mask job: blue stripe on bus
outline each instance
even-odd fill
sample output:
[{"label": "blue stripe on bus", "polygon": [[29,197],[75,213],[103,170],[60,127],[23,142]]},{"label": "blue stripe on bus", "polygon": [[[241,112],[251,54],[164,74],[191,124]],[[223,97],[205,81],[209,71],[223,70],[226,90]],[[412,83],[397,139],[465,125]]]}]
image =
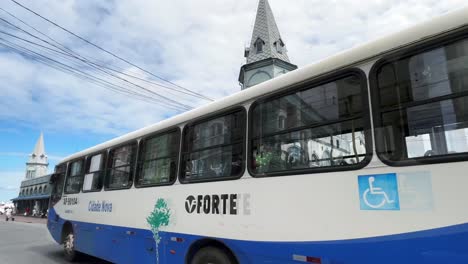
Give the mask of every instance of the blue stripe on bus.
[{"label": "blue stripe on bus", "polygon": [[[468,223],[453,226],[409,233],[368,238],[317,242],[284,242],[250,241],[215,238],[230,248],[241,263],[255,264],[260,263],[301,263],[299,257],[294,260],[293,256],[306,256],[315,261],[319,260],[323,264],[366,264],[423,263],[434,264],[447,263],[468,264]],[[156,246],[150,230],[77,222],[72,222],[75,229],[77,250],[117,263],[156,263]],[[184,263],[186,254],[190,244],[204,237],[199,236],[168,232],[160,232],[159,257],[160,263]],[[50,209],[48,225],[52,237],[59,243],[61,237],[62,227],[66,220],[56,216],[55,211]],[[178,240],[170,238],[182,238],[183,241]]]}]

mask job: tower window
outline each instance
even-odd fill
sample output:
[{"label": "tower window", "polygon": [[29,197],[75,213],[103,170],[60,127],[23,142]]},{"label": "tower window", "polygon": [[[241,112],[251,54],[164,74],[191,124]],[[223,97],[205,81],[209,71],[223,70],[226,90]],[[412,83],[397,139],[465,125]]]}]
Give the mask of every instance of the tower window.
[{"label": "tower window", "polygon": [[284,47],[285,46],[283,41],[280,38],[278,41],[274,42],[274,45],[278,53],[281,54],[283,53]]},{"label": "tower window", "polygon": [[263,46],[265,43],[261,38],[257,38],[257,40],[256,40],[254,45],[256,49],[256,53],[262,53],[263,51]]},{"label": "tower window", "polygon": [[244,57],[248,58],[247,57],[249,56],[250,52],[250,48],[248,47],[246,47],[244,51]]}]

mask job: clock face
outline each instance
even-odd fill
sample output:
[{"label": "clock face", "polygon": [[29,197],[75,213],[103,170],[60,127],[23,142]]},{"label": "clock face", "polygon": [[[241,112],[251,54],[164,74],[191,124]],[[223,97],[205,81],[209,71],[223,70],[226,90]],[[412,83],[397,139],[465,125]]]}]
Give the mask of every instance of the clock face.
[{"label": "clock face", "polygon": [[260,70],[253,74],[250,78],[247,86],[253,86],[268,80],[272,79],[272,78],[266,71]]}]

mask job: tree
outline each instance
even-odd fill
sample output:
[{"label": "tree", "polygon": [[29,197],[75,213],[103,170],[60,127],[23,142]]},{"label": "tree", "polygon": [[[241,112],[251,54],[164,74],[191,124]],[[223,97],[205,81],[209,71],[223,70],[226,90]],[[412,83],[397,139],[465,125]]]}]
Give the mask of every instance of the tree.
[{"label": "tree", "polygon": [[164,227],[169,225],[171,214],[171,210],[168,208],[167,203],[164,199],[160,198],[156,202],[154,209],[151,213],[146,219],[151,228],[156,245],[156,259],[159,264],[159,252],[158,245],[161,239],[159,232],[161,227]]}]

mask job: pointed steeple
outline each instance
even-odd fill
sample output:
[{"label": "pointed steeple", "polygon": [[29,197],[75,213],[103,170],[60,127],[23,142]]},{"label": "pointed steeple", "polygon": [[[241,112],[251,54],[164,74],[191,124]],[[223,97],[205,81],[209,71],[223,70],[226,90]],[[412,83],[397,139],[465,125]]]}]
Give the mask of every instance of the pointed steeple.
[{"label": "pointed steeple", "polygon": [[29,162],[32,163],[41,163],[41,157],[45,157],[45,150],[44,146],[43,133],[41,132],[40,136],[35,145],[33,152],[30,157]]},{"label": "pointed steeple", "polygon": [[250,46],[245,49],[244,55],[246,58],[246,64],[241,67],[239,77],[239,81],[243,89],[247,88],[273,78],[290,71],[297,69],[296,65],[290,63],[285,44],[283,39],[282,39],[274,18],[273,13],[267,0],[259,0],[253,33],[250,43]]},{"label": "pointed steeple", "polygon": [[283,40],[282,39],[273,14],[269,4],[268,0],[260,0],[258,5],[254,28],[251,39],[250,46],[246,55],[247,63],[250,63],[262,60],[268,58],[277,58],[287,62],[290,62],[288,57],[286,48]]},{"label": "pointed steeple", "polygon": [[41,132],[40,136],[36,143],[33,151],[29,158],[28,162],[26,163],[27,167],[26,175],[26,179],[29,179],[41,176],[47,174],[48,160],[45,150],[44,144],[43,133]]}]

